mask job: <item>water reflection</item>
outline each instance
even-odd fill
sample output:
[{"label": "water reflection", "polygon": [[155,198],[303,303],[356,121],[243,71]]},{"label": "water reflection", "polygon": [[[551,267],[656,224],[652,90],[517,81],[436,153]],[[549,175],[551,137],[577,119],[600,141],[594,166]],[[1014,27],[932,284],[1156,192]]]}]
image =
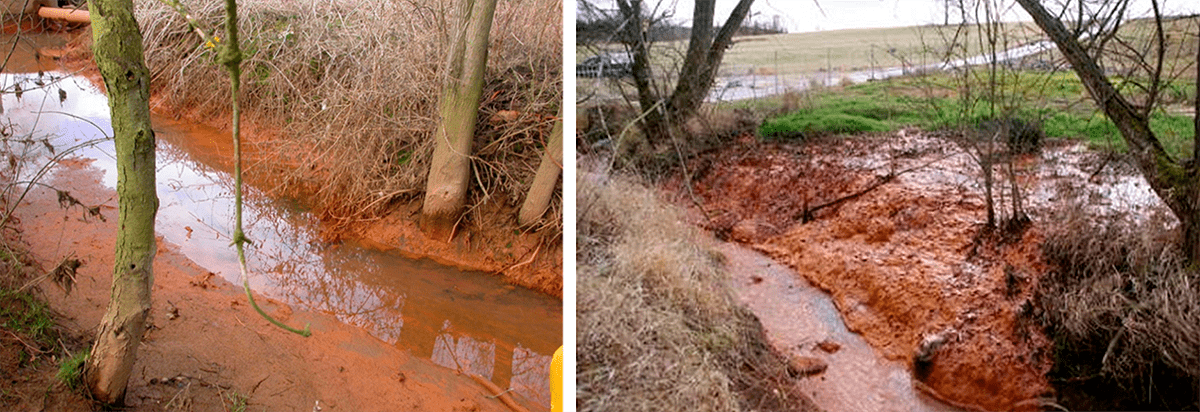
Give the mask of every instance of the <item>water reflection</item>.
[{"label": "water reflection", "polygon": [[[443,333],[438,335],[433,348],[433,359],[435,363],[465,372],[490,378],[493,374],[496,357],[496,342],[482,342],[467,336],[462,336],[457,339],[450,333]],[[450,329],[450,321],[445,321],[445,328]]]},{"label": "water reflection", "polygon": [[[244,213],[246,233],[254,242],[247,251],[251,285],[258,292],[287,302],[300,309],[328,313],[349,324],[361,327],[382,340],[447,367],[482,375],[541,404],[549,405],[548,374],[550,355],[562,342],[562,308],[558,300],[504,284],[495,276],[447,268],[427,260],[413,260],[351,242],[327,247],[316,240],[317,219],[291,202],[273,199],[248,186]],[[205,128],[155,116],[160,207],[156,224],[157,233],[195,262],[233,282],[240,283],[234,251],[229,245],[234,211],[232,182],[227,152],[231,146],[229,135]],[[23,156],[33,165],[44,165],[65,148],[82,145],[71,155],[92,160],[90,164],[104,172],[101,184],[114,189],[116,181],[113,141],[103,139],[111,131],[106,100],[89,82],[60,73],[0,75],[0,86],[9,91],[21,86],[21,96],[10,93],[2,95],[3,121],[14,137],[6,140],[7,152]],[[31,179],[37,169],[25,169],[20,179]],[[105,202],[115,208],[116,198]]]}]

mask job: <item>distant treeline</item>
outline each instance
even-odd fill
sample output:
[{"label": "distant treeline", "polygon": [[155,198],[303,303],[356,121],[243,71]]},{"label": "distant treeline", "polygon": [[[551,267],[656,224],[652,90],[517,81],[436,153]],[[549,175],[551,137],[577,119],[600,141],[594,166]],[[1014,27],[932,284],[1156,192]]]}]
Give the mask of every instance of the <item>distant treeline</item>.
[{"label": "distant treeline", "polygon": [[[590,20],[577,19],[577,44],[589,44],[621,41],[619,31],[622,21],[618,16],[604,18],[598,18]],[[689,39],[691,27],[662,22],[649,27],[647,33],[648,39],[652,42],[683,40]],[[740,36],[788,33],[778,22],[763,22],[753,21],[742,25],[734,36]],[[719,26],[714,29],[719,31]]]}]

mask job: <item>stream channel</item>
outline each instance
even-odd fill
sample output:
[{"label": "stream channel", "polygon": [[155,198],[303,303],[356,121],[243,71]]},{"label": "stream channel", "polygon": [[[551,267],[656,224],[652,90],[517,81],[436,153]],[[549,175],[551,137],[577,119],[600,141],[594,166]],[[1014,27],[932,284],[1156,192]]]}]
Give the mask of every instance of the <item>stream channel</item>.
[{"label": "stream channel", "polygon": [[[318,219],[293,201],[270,198],[248,185],[244,215],[247,236],[254,242],[246,251],[254,292],[289,303],[297,309],[328,313],[412,354],[446,367],[482,375],[539,403],[549,404],[548,372],[551,354],[562,344],[562,304],[558,299],[506,284],[497,276],[443,266],[427,259],[416,260],[353,241],[324,246],[317,236]],[[233,225],[232,139],[229,133],[156,115],[158,196],[160,201],[156,224],[157,234],[199,265],[237,285],[241,284],[235,252],[229,243]],[[0,73],[2,92],[0,121],[12,135],[6,139],[7,151],[21,158],[27,166],[17,180],[31,181],[42,166],[51,164],[54,153],[87,160],[104,172],[103,185],[116,190],[116,164],[106,97],[86,79],[49,71],[42,73]],[[116,196],[102,206],[116,208]]]}]

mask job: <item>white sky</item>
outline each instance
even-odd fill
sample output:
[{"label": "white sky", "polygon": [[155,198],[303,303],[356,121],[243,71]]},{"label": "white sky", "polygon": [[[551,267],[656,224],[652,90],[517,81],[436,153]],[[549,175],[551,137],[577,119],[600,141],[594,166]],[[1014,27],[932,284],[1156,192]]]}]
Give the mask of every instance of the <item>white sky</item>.
[{"label": "white sky", "polygon": [[[943,22],[943,0],[755,0],[751,15],[760,21],[770,21],[772,16],[779,15],[783,24],[791,32],[802,32],[856,28],[894,27],[911,26]],[[1200,13],[1200,0],[1160,0],[1160,7],[1166,15]],[[674,8],[676,21],[687,23],[691,20],[693,0],[662,0],[663,7]],[[1007,20],[1031,20],[1013,0],[1002,0],[1010,12]],[[717,22],[723,22],[738,0],[717,0]],[[1150,9],[1148,0],[1135,0],[1135,4],[1130,7],[1131,15],[1147,15]],[[1048,7],[1063,0],[1042,0]],[[592,1],[602,4],[612,4],[611,0]]]}]

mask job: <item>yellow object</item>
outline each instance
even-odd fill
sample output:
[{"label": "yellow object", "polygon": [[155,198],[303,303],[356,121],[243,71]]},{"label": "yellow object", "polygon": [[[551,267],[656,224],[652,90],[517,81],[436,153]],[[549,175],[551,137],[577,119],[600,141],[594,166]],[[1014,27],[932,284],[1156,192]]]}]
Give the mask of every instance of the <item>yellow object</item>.
[{"label": "yellow object", "polygon": [[559,412],[563,411],[563,349],[561,345],[553,355],[550,370],[551,404],[551,412]]}]

